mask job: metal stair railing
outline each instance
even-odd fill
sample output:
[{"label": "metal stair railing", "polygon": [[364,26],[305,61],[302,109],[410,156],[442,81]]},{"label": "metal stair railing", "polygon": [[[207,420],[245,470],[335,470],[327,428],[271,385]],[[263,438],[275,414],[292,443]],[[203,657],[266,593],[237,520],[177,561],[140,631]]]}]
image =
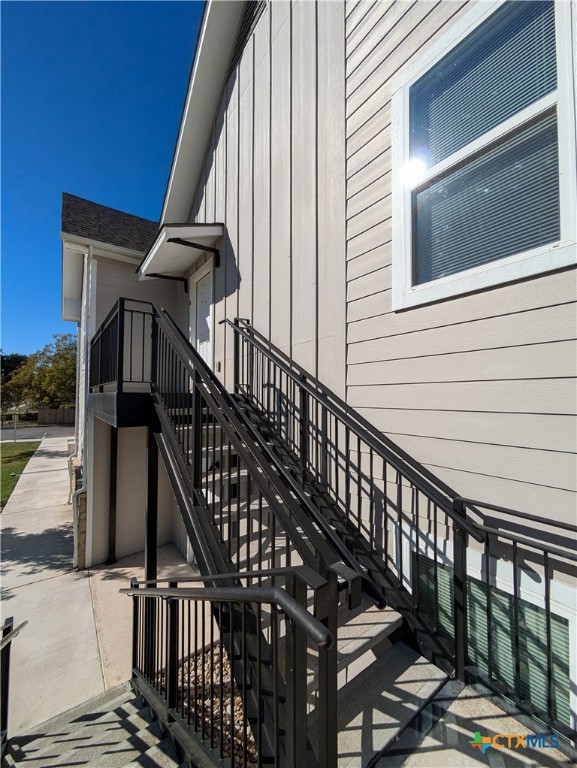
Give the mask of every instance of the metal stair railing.
[{"label": "metal stair railing", "polygon": [[[312,595],[314,615],[336,634],[337,610],[337,575],[344,571],[339,555],[316,528],[297,499],[283,483],[252,438],[229,395],[196,351],[183,336],[166,312],[153,307],[151,373],[151,391],[162,430],[157,437],[179,503],[186,512],[185,520],[195,529],[189,537],[203,571],[215,587],[221,587],[227,573],[245,571],[249,573],[302,565],[322,576],[322,584]],[[261,635],[257,612],[248,610],[251,624],[247,625],[246,639],[234,638],[235,647],[242,642],[254,651],[247,655],[246,662],[254,676],[258,647],[268,645]],[[336,697],[336,647],[326,653],[327,665],[324,674],[324,686],[334,690],[335,695],[319,703],[328,708]],[[252,687],[248,702],[250,715],[270,707],[270,700],[262,699]],[[335,740],[335,716],[333,712],[331,738]],[[242,670],[234,668],[235,679]],[[264,734],[270,740],[270,734],[265,727]],[[269,717],[265,725],[272,725]]]},{"label": "metal stair railing", "polygon": [[[383,576],[399,599],[398,608],[413,627],[423,652],[431,658],[429,643],[436,641],[435,648],[446,649],[455,676],[461,680],[482,679],[489,687],[514,699],[517,704],[570,739],[575,739],[576,711],[560,719],[554,701],[559,694],[562,662],[552,648],[552,606],[553,574],[574,586],[577,581],[575,546],[577,526],[459,497],[458,493],[409,455],[251,326],[248,320],[223,321],[234,331],[234,391],[265,438],[283,445],[302,484],[314,498],[331,500],[334,520],[361,535],[380,560]],[[512,607],[510,631],[514,658],[513,671],[508,677],[499,672],[491,642],[495,635],[495,617],[491,617],[491,604],[504,599],[502,591],[508,592]],[[520,649],[534,643],[534,664],[543,664],[545,699],[529,695],[528,674]],[[532,598],[526,583],[527,571],[540,580],[542,613],[530,620],[539,627],[531,631],[521,615]],[[475,638],[477,614],[472,603],[480,588],[485,590],[487,656],[481,665],[480,640]],[[497,513],[498,521],[486,518],[490,512]],[[545,637],[543,643],[535,638],[539,632]],[[565,691],[576,684],[566,680]],[[447,659],[434,659],[444,667]]]},{"label": "metal stair railing", "polygon": [[10,672],[11,650],[13,640],[18,636],[23,628],[28,624],[27,620],[23,622],[15,628],[13,617],[7,617],[1,628],[0,651],[0,758],[3,759],[8,743],[8,721],[10,689]]},{"label": "metal stair railing", "polygon": [[[309,590],[319,584],[317,575],[304,569],[276,569],[262,572],[227,574],[221,581],[233,582],[233,586],[205,586],[211,577],[198,577],[176,581],[132,582],[130,588],[121,590],[133,599],[133,682],[166,722],[175,722],[194,733],[215,760],[231,759],[231,765],[248,766],[267,765],[297,768],[306,765],[330,768],[336,766],[336,681],[330,673],[330,654],[336,638],[306,607]],[[311,701],[311,669],[306,660],[313,653],[318,659],[314,696]],[[270,705],[253,711],[249,701],[254,692],[259,700],[266,700]],[[258,632],[251,631],[251,624],[256,620]],[[251,635],[258,637],[256,645],[250,643]]]},{"label": "metal stair railing", "polygon": [[158,405],[157,409],[172,447],[178,449],[178,463],[197,504],[210,516],[210,521],[226,550],[225,556],[232,570],[243,570],[283,567],[304,564],[324,575],[341,561],[340,555],[315,526],[295,495],[282,481],[252,436],[234,402],[223,386],[165,311],[154,308],[152,390]]}]

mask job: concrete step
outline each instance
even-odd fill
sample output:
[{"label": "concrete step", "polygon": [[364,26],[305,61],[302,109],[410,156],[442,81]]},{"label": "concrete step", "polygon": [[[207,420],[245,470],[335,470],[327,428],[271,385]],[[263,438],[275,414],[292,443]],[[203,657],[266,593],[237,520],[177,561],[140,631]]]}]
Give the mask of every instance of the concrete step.
[{"label": "concrete step", "polygon": [[156,745],[151,747],[136,759],[125,765],[124,768],[175,768],[180,766],[174,747],[168,736]]},{"label": "concrete step", "polygon": [[341,688],[339,692],[338,723],[338,768],[360,768],[366,765],[415,714],[447,678],[444,673],[402,642],[398,642]]},{"label": "concrete step", "polygon": [[[393,646],[389,638],[402,624],[402,616],[391,608],[378,609],[367,595],[363,595],[359,606],[351,611],[345,606],[340,606],[337,639],[337,685],[340,690],[352,681],[378,658]],[[316,706],[318,655],[314,648],[308,648],[308,696],[311,709]]]},{"label": "concrete step", "polygon": [[147,728],[151,724],[141,709],[131,713],[133,707],[130,702],[126,702],[99,717],[93,718],[88,715],[80,721],[71,722],[71,732],[67,734],[49,736],[47,745],[36,741],[31,746],[37,758],[26,757],[25,764],[34,768],[46,768],[69,764],[74,765],[81,755],[85,762],[93,755],[97,755]]},{"label": "concrete step", "polygon": [[340,689],[363,671],[366,667],[390,648],[391,644],[388,639],[392,633],[402,626],[402,616],[390,608],[381,609],[377,608],[369,597],[363,595],[360,605],[351,612],[342,606],[338,632],[337,655],[338,685]]},{"label": "concrete step", "polygon": [[164,739],[159,722],[152,722],[138,732],[115,744],[104,748],[96,747],[84,754],[85,768],[98,768],[102,766],[109,768],[121,768],[127,764],[140,758],[150,748],[158,745]]},{"label": "concrete step", "polygon": [[[38,725],[26,732],[10,738],[10,750],[16,762],[26,760],[27,765],[34,765],[32,760],[56,743],[60,743],[59,754],[91,737],[92,732],[99,729],[105,723],[115,723],[121,719],[134,717],[139,712],[139,706],[127,682],[126,683],[107,691]],[[42,761],[38,766],[45,765]],[[48,760],[47,755],[42,760]]]},{"label": "concrete step", "polygon": [[171,742],[162,733],[158,722],[151,723],[128,684],[124,684],[60,715],[35,728],[28,733],[11,739],[5,762],[7,766],[25,765],[29,768],[44,768],[80,765],[90,768],[105,766],[109,768],[121,768],[132,761],[135,765],[165,768],[176,768],[179,764]]},{"label": "concrete step", "polygon": [[[221,442],[224,449],[229,443],[229,438],[223,430],[220,424],[203,424],[202,437],[202,447],[215,447],[220,450]],[[173,427],[179,440],[188,440],[188,445],[192,446],[192,426],[189,424],[175,424]],[[187,439],[183,433],[187,431],[191,432]]]}]

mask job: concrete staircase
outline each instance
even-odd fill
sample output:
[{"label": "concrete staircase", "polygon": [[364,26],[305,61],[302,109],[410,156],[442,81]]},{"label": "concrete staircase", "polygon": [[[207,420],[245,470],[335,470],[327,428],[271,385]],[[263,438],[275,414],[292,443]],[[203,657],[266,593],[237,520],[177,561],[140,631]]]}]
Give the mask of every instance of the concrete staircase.
[{"label": "concrete staircase", "polygon": [[[364,595],[361,605],[352,612],[341,605],[337,640],[338,704],[338,768],[363,768],[370,764],[377,764],[379,752],[395,738],[417,714],[430,697],[435,695],[448,680],[445,674],[398,638],[398,632],[402,630],[402,616],[391,608],[379,609]],[[309,702],[314,708],[315,700],[314,681],[315,662],[309,665]]]},{"label": "concrete staircase", "polygon": [[28,768],[46,768],[60,766],[82,766],[86,768],[135,768],[140,765],[149,768],[177,768],[181,765],[169,737],[163,735],[160,724],[150,716],[150,712],[132,692],[129,684],[125,683],[98,696],[35,727],[29,733],[11,737],[5,761],[6,766],[22,765]]}]

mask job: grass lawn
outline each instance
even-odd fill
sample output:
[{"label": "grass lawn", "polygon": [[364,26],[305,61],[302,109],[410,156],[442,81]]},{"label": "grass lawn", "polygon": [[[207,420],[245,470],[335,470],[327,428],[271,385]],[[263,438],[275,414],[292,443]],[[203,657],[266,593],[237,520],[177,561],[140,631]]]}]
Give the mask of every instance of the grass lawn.
[{"label": "grass lawn", "polygon": [[0,507],[3,508],[7,502],[19,478],[20,474],[39,445],[41,441],[32,441],[28,442],[24,442],[2,443],[0,449],[1,453],[0,460],[0,467],[1,471],[0,480],[1,484],[0,503]]}]

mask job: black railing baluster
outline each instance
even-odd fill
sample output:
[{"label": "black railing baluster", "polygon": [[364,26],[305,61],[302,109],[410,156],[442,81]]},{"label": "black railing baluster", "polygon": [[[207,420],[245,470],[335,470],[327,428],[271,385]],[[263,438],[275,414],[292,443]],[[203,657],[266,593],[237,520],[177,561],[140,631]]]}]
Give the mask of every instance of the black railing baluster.
[{"label": "black railing baluster", "polygon": [[520,699],[520,649],[519,626],[519,582],[518,555],[518,546],[515,540],[512,545],[513,551],[512,555],[513,577],[513,593],[514,603],[513,607],[514,629],[513,642],[514,640],[514,652],[515,674],[514,687],[516,696]]},{"label": "black railing baluster", "polygon": [[[10,689],[11,644],[11,640],[9,638],[0,651],[0,693],[2,705],[0,715],[1,753],[3,757],[8,738],[8,720]],[[1,636],[3,642],[11,636],[14,630],[14,626],[13,617],[9,617],[3,622]]]},{"label": "black railing baluster", "polygon": [[[192,660],[191,637],[191,604],[189,600],[187,603],[187,639],[186,652],[183,656],[183,662],[186,663],[187,697],[187,724],[191,724],[191,668]],[[223,626],[220,622],[218,626]],[[183,682],[185,677],[183,673]]]},{"label": "black railing baluster", "polygon": [[[195,601],[194,606],[194,685],[194,720],[195,728],[198,728],[199,719],[198,706],[198,688],[200,671],[199,670],[200,662],[199,655],[198,632],[198,602]],[[201,602],[201,610],[203,610],[203,605]]]},{"label": "black railing baluster", "polygon": [[[178,629],[179,607],[178,600],[168,597],[166,609],[166,625],[167,629],[166,634],[166,694],[168,709],[173,710],[177,709],[178,693],[178,643],[179,633]],[[178,585],[174,582],[169,582],[168,586],[173,589]]]},{"label": "black railing baluster", "polygon": [[[234,393],[238,394],[240,391],[240,338],[238,333],[233,333],[233,379]],[[235,327],[239,328],[239,322],[237,318],[235,321]]]},{"label": "black railing baluster", "polygon": [[492,601],[491,578],[490,534],[486,533],[484,550],[485,560],[485,580],[486,602],[486,619],[487,641],[487,672],[490,679],[493,675],[493,660],[492,643],[493,639],[492,624]]},{"label": "black railing baluster", "polygon": [[[139,614],[139,597],[135,594],[132,599],[133,617],[132,646],[132,668],[133,670],[139,667],[139,654],[138,650],[139,638],[139,629],[140,625]],[[132,589],[138,589],[138,584],[136,579],[132,578],[130,583]]]},{"label": "black railing baluster", "polygon": [[202,725],[201,730],[201,735],[202,739],[206,739],[206,723],[207,719],[206,706],[206,688],[207,678],[206,671],[207,667],[206,660],[206,604],[203,600],[201,603],[201,721]]},{"label": "black railing baluster", "polygon": [[397,490],[397,502],[396,500],[397,510],[398,542],[397,561],[398,575],[400,587],[403,588],[403,576],[404,574],[403,567],[403,494],[402,485],[403,479],[400,473],[398,471],[396,476]]},{"label": "black railing baluster", "polygon": [[230,685],[229,702],[230,710],[229,714],[231,750],[231,754],[232,764],[234,764],[234,736],[235,716],[234,673],[235,660],[234,647],[234,617],[235,613],[234,602],[229,602],[229,618],[230,622],[228,654],[230,670]]},{"label": "black railing baluster", "polygon": [[[221,761],[224,756],[224,669],[224,646],[221,632],[219,634],[218,646],[219,652],[218,662],[219,666],[219,728],[220,738],[219,751]],[[219,628],[223,628],[223,604],[219,601],[218,606]]]},{"label": "black railing baluster", "polygon": [[[455,524],[453,531],[454,559],[453,590],[454,632],[455,658],[455,673],[457,678],[465,683],[465,668],[467,664],[467,570],[466,559],[467,547],[466,532],[460,527]],[[454,500],[454,510],[457,515],[464,518],[466,513],[464,506],[460,500]]]},{"label": "black railing baluster", "polygon": [[553,682],[554,674],[552,637],[551,616],[551,592],[550,577],[549,556],[548,552],[544,552],[543,564],[544,574],[545,609],[546,623],[546,644],[547,666],[547,713],[550,721],[556,720],[556,714],[553,710]]}]

